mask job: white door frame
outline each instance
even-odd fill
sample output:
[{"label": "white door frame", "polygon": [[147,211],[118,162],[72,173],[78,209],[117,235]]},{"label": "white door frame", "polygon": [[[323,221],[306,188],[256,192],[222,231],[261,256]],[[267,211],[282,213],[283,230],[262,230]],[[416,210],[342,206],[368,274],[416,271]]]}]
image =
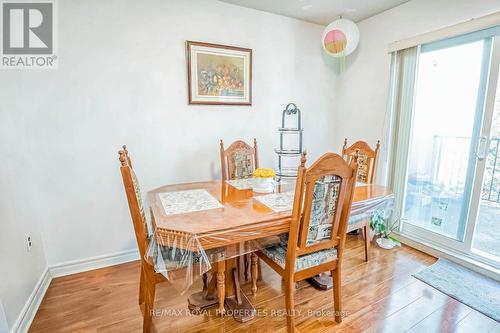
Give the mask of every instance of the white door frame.
[{"label": "white door frame", "polygon": [[[480,150],[488,151],[489,145],[489,141],[494,113],[498,83],[500,72],[500,36],[493,38],[491,58],[489,73],[489,80],[486,95],[484,116],[481,133],[482,143],[482,147],[478,147],[479,155],[484,153]],[[484,258],[491,264],[495,264],[500,267],[499,263],[492,259],[480,255],[472,250],[472,243],[475,232],[481,199],[482,191],[484,180],[484,175],[486,167],[487,155],[482,158],[478,158],[474,182],[473,191],[471,197],[471,204],[468,216],[468,222],[465,233],[464,244],[470,255]]]}]

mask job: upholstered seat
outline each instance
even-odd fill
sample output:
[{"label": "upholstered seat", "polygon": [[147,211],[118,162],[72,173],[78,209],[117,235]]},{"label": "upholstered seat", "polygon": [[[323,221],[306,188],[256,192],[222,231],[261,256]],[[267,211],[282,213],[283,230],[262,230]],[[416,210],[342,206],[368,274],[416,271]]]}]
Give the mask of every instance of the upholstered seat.
[{"label": "upholstered seat", "polygon": [[[151,330],[157,284],[168,281],[166,273],[177,269],[187,269],[192,277],[194,272],[200,274],[210,268],[210,264],[224,259],[225,255],[224,248],[219,248],[204,252],[200,251],[190,251],[182,250],[173,243],[171,247],[158,245],[155,239],[150,234],[143,205],[139,182],[132,167],[132,163],[125,145],[119,152],[120,169],[131,216],[141,261],[141,271],[139,289],[139,304],[144,304],[143,317],[143,333],[149,333]],[[220,307],[224,305],[223,289],[217,285],[218,302]],[[208,287],[205,273],[203,276],[204,288]]]},{"label": "upholstered seat", "polygon": [[179,269],[191,266],[199,265],[201,267],[208,266],[212,263],[220,261],[225,259],[225,248],[221,247],[198,252],[186,250],[181,248],[158,245],[151,234],[149,237],[149,246],[146,259],[154,264],[155,270],[160,273],[173,271]]},{"label": "upholstered seat", "polygon": [[[358,167],[356,177],[357,186],[364,184],[373,184],[378,153],[380,146],[380,141],[377,141],[375,151],[364,141],[357,141],[349,147],[347,145],[347,138],[345,138],[342,151],[342,155],[349,163],[356,155],[357,159],[357,165]],[[362,229],[364,234],[365,244],[365,260],[369,261],[370,233],[370,225],[371,217],[359,217],[356,219],[349,219],[347,232],[355,231],[357,229]]]},{"label": "upholstered seat", "polygon": [[[307,268],[316,266],[330,260],[336,259],[337,255],[336,249],[329,249],[298,257],[295,266],[295,271],[298,271]],[[282,267],[285,268],[285,263],[288,239],[288,235],[280,235],[280,244],[275,246],[269,247],[262,250],[262,251]],[[347,224],[350,226],[363,223],[366,218],[364,215],[358,216],[350,217]],[[374,212],[373,215],[381,214],[379,212]]]},{"label": "upholstered seat", "polygon": [[[333,217],[336,212],[341,178],[335,175],[327,175],[315,181],[310,218],[310,222],[307,235],[307,245],[311,245],[331,238]],[[295,271],[298,271],[317,266],[323,263],[337,259],[337,248],[330,248],[297,257],[295,263]],[[267,248],[261,251],[283,268],[285,268],[285,264],[288,242],[288,234],[280,235],[280,244]]]},{"label": "upholstered seat", "polygon": [[146,260],[150,238],[148,240],[148,228],[145,214],[142,203],[142,198],[139,183],[132,167],[132,163],[125,145],[123,149],[119,151],[119,160],[121,165],[120,169],[131,216],[137,243],[139,249],[141,264],[141,269],[139,289],[139,305],[144,303],[143,320],[143,333],[149,333],[151,329],[156,289],[156,284],[167,281],[163,275],[155,272],[153,262]]},{"label": "upholstered seat", "polygon": [[[222,181],[241,179],[247,179],[252,177],[254,170],[259,168],[258,152],[256,139],[254,138],[254,143],[253,147],[241,140],[234,141],[227,149],[224,149],[224,144],[222,138],[220,141],[220,149],[221,167]],[[250,254],[243,255],[244,265],[244,275],[246,281],[248,278],[248,273],[250,266]],[[257,258],[254,264],[259,265]]]},{"label": "upholstered seat", "polygon": [[255,169],[259,168],[259,165],[256,139],[254,139],[254,145],[253,147],[241,140],[238,140],[234,142],[225,150],[223,140],[220,140],[220,150],[221,164],[222,180],[224,181],[228,180],[251,178]]},{"label": "upholstered seat", "polygon": [[[289,233],[281,235],[279,244],[262,249],[254,253],[264,261],[274,270],[283,277],[285,290],[285,302],[287,313],[287,326],[288,332],[296,332],[294,304],[295,283],[315,276],[321,272],[330,272],[333,278],[335,321],[339,323],[342,321],[341,298],[341,267],[342,255],[345,242],[348,218],[354,192],[354,186],[357,168],[357,158],[356,154],[349,165],[339,155],[332,153],[327,153],[322,156],[309,168],[305,168],[306,156],[303,152],[298,170]],[[252,293],[256,294],[257,288],[254,270],[252,268]],[[253,253],[252,262],[255,257]]]},{"label": "upholstered seat", "polygon": [[[334,248],[324,250],[300,256],[296,258],[295,265],[295,271],[300,271],[307,268],[314,267],[326,262],[336,260],[337,258],[337,250],[338,249]],[[285,263],[287,251],[287,244],[281,244],[260,250],[274,261],[284,269],[285,269]]]}]

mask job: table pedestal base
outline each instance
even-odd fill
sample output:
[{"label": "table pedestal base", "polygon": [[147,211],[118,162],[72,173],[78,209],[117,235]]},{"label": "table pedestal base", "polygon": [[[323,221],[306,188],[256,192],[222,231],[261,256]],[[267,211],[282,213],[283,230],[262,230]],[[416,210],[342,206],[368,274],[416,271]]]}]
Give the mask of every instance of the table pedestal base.
[{"label": "table pedestal base", "polygon": [[203,310],[207,308],[218,304],[218,298],[216,290],[216,279],[213,275],[209,283],[207,285],[207,281],[208,277],[206,273],[203,276],[203,291],[199,292],[193,294],[188,297],[188,308],[191,312],[195,313],[199,313]]},{"label": "table pedestal base", "polygon": [[232,315],[235,320],[239,322],[245,322],[254,318],[256,314],[256,310],[242,291],[240,285],[240,265],[235,258],[227,260],[222,264],[215,267],[209,284],[204,287],[203,291],[192,294],[188,298],[188,307],[193,313],[200,312],[209,307],[218,305],[221,306],[217,294],[217,275],[223,272],[222,281],[224,289],[225,299],[224,305],[230,311],[226,311],[227,315]]},{"label": "table pedestal base", "polygon": [[322,273],[320,274],[315,276],[311,278],[307,279],[309,283],[319,290],[329,290],[333,288],[333,280],[331,276],[326,273]]},{"label": "table pedestal base", "polygon": [[228,314],[231,314],[236,321],[241,322],[246,322],[254,318],[256,313],[256,310],[245,295],[242,292],[240,295],[240,302],[238,303],[236,296],[231,296],[226,298],[225,302],[228,309],[229,309]]},{"label": "table pedestal base", "polygon": [[234,319],[239,322],[245,322],[255,318],[256,310],[242,291],[240,285],[240,275],[236,266],[230,264],[228,265],[229,269],[226,272],[226,276],[231,280],[229,286],[232,290],[228,289],[228,294],[225,299],[225,304],[230,310],[228,313],[233,316]]},{"label": "table pedestal base", "polygon": [[214,295],[210,297],[207,296],[207,292],[206,291],[202,291],[193,294],[188,297],[188,308],[191,312],[198,313],[202,312],[205,309],[214,306],[218,304],[218,299],[217,295]]}]

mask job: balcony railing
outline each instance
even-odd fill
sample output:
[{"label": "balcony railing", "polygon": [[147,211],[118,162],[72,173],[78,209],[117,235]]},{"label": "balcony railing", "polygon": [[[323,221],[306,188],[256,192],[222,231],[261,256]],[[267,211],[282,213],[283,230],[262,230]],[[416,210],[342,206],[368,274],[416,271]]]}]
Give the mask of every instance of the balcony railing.
[{"label": "balcony railing", "polygon": [[500,146],[500,137],[490,139],[490,143],[489,150],[486,162],[486,168],[484,178],[483,188],[482,195],[482,199],[488,201],[493,202],[500,203],[500,152],[499,154]]},{"label": "balcony railing", "polygon": [[[458,193],[462,193],[467,169],[463,167],[463,161],[466,161],[469,153],[470,142],[470,138],[466,137],[458,137],[436,136],[434,138],[433,165],[431,178],[434,183],[440,183],[450,191],[454,190]],[[486,158],[486,166],[483,181],[483,186],[481,198],[482,200],[500,204],[500,137],[492,137],[490,140],[488,154]]]}]

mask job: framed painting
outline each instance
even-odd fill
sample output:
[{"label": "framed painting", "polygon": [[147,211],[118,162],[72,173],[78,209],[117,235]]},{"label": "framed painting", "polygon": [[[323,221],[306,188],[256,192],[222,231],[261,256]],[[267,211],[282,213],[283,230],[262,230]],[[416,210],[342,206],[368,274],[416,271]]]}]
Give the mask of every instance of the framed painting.
[{"label": "framed painting", "polygon": [[187,41],[188,78],[189,104],[233,105],[251,105],[252,101],[252,50],[244,48],[198,42]]}]

